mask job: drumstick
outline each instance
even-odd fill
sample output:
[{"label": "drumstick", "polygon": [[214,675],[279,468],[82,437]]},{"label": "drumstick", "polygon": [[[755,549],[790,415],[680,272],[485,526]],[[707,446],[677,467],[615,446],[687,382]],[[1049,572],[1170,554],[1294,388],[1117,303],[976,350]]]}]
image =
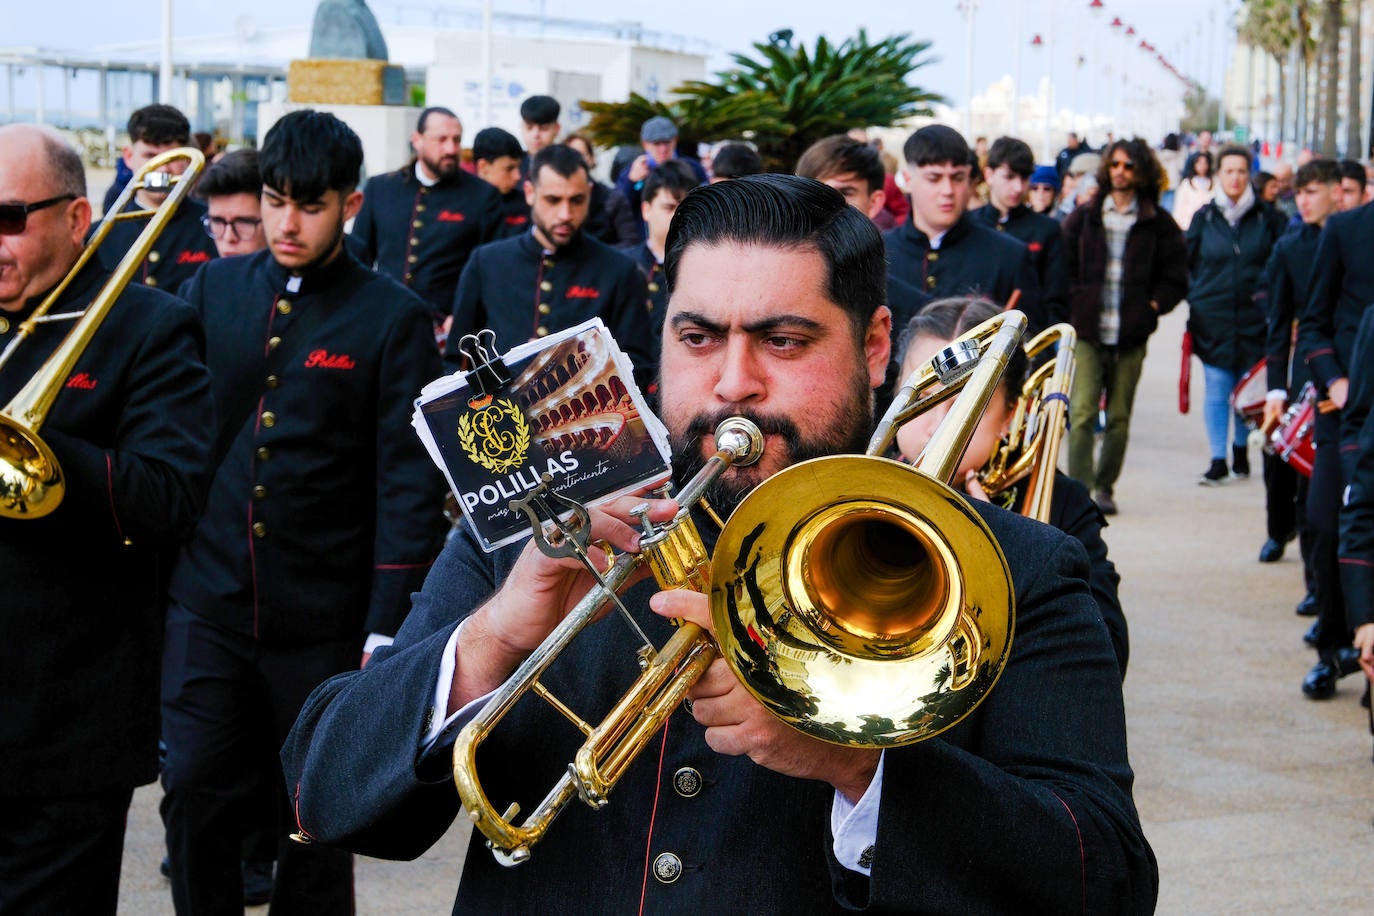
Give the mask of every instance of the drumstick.
[{"label": "drumstick", "polygon": [[1015,309],[1021,294],[1021,290],[1017,287],[1010,295],[1004,308],[1004,311],[1009,311]]}]

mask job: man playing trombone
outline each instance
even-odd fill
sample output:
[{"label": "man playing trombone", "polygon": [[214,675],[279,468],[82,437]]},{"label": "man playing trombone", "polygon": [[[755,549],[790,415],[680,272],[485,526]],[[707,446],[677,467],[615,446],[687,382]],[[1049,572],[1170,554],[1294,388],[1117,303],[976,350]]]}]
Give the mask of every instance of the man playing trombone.
[{"label": "man playing trombone", "polygon": [[[174,546],[193,530],[211,471],[214,412],[201,323],[189,306],[162,292],[134,284],[117,293],[106,320],[75,325],[73,316],[101,297],[108,276],[94,257],[76,271],[91,217],[81,159],[61,138],[31,125],[0,126],[0,347],[7,347],[0,377],[0,573],[7,585],[0,607],[0,869],[0,913],[115,913],[125,824],[133,789],[157,776],[158,678],[165,564]],[[43,427],[27,439],[45,441],[60,467],[53,486],[22,483],[37,463],[24,460],[20,430]],[[54,354],[69,335],[95,328],[69,373]],[[19,404],[44,400],[23,395],[45,377],[54,399],[44,424]],[[68,274],[69,282],[28,337],[9,349]]]},{"label": "man playing trombone", "polygon": [[[573,803],[520,868],[501,868],[473,838],[454,911],[534,912],[560,907],[606,912],[698,912],[703,901],[722,901],[738,912],[827,912],[864,907],[932,912],[1149,912],[1157,894],[1157,870],[1133,805],[1118,671],[1108,636],[1085,584],[1087,562],[1080,545],[1042,525],[981,504],[975,509],[1005,550],[1016,594],[1018,630],[999,683],[971,715],[936,738],[888,750],[834,745],[805,736],[772,718],[721,660],[714,661],[599,812]],[[665,270],[671,293],[664,335],[660,395],[679,482],[716,449],[711,433],[726,416],[747,416],[765,433],[759,463],[726,471],[706,493],[722,516],[759,484],[805,458],[861,451],[872,427],[872,389],[883,380],[890,347],[882,240],[868,220],[831,189],[808,179],[770,174],[699,189],[683,200],[668,238]],[[334,678],[311,695],[282,754],[302,837],[388,857],[416,857],[448,829],[460,806],[447,772],[453,729],[530,654],[592,583],[583,567],[516,546],[485,556],[464,530],[444,548],[393,647],[379,652],[366,670]],[[583,737],[544,706],[518,705],[478,755],[492,796],[534,801],[560,772]],[[633,675],[635,638],[615,620],[569,646],[544,679],[544,686],[583,713],[609,708]],[[626,607],[655,611],[637,619],[657,642],[673,631],[667,616],[710,626],[705,595],[638,584],[622,595]],[[592,534],[622,551],[639,546],[630,512],[641,499],[625,497],[592,511]],[[650,522],[671,519],[675,503],[648,499]],[[703,513],[696,521],[709,546],[716,529]]]}]

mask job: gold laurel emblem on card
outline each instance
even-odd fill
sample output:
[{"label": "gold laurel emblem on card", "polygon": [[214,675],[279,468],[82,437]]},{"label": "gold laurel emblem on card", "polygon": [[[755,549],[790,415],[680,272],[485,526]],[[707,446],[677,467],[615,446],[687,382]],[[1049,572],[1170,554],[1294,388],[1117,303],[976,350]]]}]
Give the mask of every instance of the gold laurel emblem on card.
[{"label": "gold laurel emblem on card", "polygon": [[491,402],[485,406],[462,415],[459,419],[457,433],[460,444],[470,460],[492,473],[501,474],[518,467],[525,462],[530,442],[529,426],[521,411],[511,400],[502,398]]}]

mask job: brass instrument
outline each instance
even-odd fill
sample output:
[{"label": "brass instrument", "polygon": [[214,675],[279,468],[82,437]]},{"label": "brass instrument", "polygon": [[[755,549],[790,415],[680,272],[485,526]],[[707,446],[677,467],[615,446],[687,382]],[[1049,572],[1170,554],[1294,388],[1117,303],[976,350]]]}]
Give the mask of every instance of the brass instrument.
[{"label": "brass instrument", "polygon": [[[18,346],[33,333],[40,323],[78,317],[77,323],[29,381],[0,412],[0,518],[33,519],[47,515],[59,505],[65,493],[66,482],[58,460],[38,433],[70,374],[114,304],[148,254],[155,240],[193,185],[193,179],[205,165],[202,152],[189,147],[172,150],[156,156],[139,169],[110,208],[72,268],[20,326],[0,357],[0,371],[8,363]],[[152,217],[99,292],[80,315],[47,315],[50,309],[93,256],[116,222]],[[156,208],[122,212],[131,197],[139,190],[170,191]],[[170,163],[184,159],[188,166],[180,176],[162,170]]]},{"label": "brass instrument", "polygon": [[[601,584],[589,592],[459,733],[454,750],[454,779],[465,810],[501,864],[523,863],[556,815],[575,795],[599,809],[620,776],[719,652],[750,691],[781,720],[825,741],[859,747],[893,747],[934,736],[970,713],[998,679],[1009,652],[1014,611],[1010,577],[1001,550],[971,505],[947,484],[1026,324],[1021,312],[1005,312],[956,341],[905,383],[863,456],[834,456],[802,462],[771,476],[747,495],[724,525],[713,556],[708,558],[689,510],[728,466],[754,463],[762,452],[762,438],[751,421],[732,417],[716,429],[717,453],[677,496],[681,509],[673,521],[657,531],[646,521],[641,554],[616,556]],[[642,676],[598,726],[587,725],[539,682],[540,676],[579,632],[605,608],[639,563],[648,561],[661,587],[709,590],[718,646],[702,628],[684,622],[662,650],[641,649]],[[569,768],[521,825],[518,803],[499,813],[484,793],[476,771],[476,749],[520,697],[532,690],[588,735]],[[914,467],[881,457],[900,422],[963,391]]]},{"label": "brass instrument", "polygon": [[1076,333],[1070,324],[1060,323],[1044,330],[1029,342],[1025,349],[1031,362],[1054,346],[1054,357],[1029,374],[1018,398],[1008,432],[978,476],[989,497],[1002,492],[1025,479],[1029,479],[1019,510],[1022,515],[1044,522],[1049,520],[1059,449],[1067,423],[1068,406],[1075,364]]}]

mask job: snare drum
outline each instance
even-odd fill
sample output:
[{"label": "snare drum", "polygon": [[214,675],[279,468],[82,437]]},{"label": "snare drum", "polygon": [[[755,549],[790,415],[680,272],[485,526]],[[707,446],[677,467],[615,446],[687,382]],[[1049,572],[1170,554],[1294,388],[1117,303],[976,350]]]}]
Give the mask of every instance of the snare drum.
[{"label": "snare drum", "polygon": [[1298,398],[1288,408],[1270,437],[1270,445],[1274,453],[1305,477],[1311,477],[1315,454],[1314,435],[1317,397],[1315,387],[1309,382],[1303,388]]},{"label": "snare drum", "polygon": [[1241,377],[1231,394],[1230,401],[1232,408],[1244,421],[1250,429],[1258,429],[1261,425],[1267,392],[1267,358],[1262,358]]}]

